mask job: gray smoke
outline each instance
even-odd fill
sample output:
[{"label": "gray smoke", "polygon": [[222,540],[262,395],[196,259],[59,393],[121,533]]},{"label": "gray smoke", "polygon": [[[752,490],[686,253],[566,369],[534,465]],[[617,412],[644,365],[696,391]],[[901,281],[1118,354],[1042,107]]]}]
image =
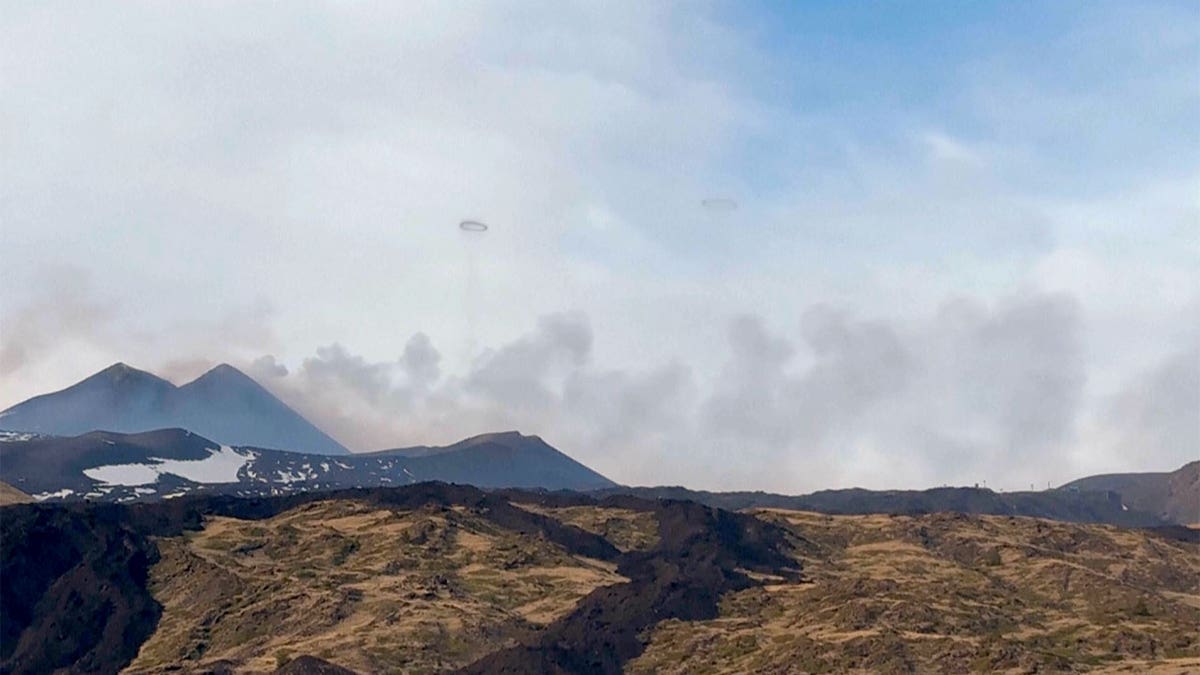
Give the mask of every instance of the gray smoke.
[{"label": "gray smoke", "polygon": [[[103,301],[92,293],[87,273],[78,268],[66,266],[45,269],[28,280],[24,302],[16,306],[5,305],[0,317],[0,375],[11,374],[53,352],[61,346],[76,341],[90,342],[106,338],[116,311],[114,305]],[[14,296],[9,293],[9,302]]]},{"label": "gray smoke", "polygon": [[428,336],[423,333],[417,333],[410,338],[405,347],[401,360],[403,368],[412,386],[424,389],[436,381],[440,375],[440,354],[434,347]]},{"label": "gray smoke", "polygon": [[445,373],[440,350],[426,334],[416,332],[399,345],[394,360],[372,361],[339,342],[322,347],[292,369],[273,356],[241,356],[253,348],[273,346],[270,306],[254,304],[223,314],[219,319],[163,327],[158,337],[114,332],[111,319],[117,309],[96,299],[82,276],[65,273],[50,279],[31,303],[5,315],[0,355],[5,374],[39,361],[55,341],[111,350],[129,344],[166,354],[171,347],[203,357],[159,360],[144,366],[174,379],[188,379],[221,360],[238,365],[323,429],[356,450],[453,441],[474,433],[513,428],[540,435],[617,480],[638,483],[674,482],[713,488],[757,488],[791,492],[841,485],[895,486],[985,482],[1013,486],[1072,477],[1083,467],[1136,465],[1165,470],[1196,457],[1200,442],[1200,358],[1195,339],[1096,405],[1084,398],[1087,372],[1079,304],[1069,296],[1027,292],[990,305],[963,297],[946,302],[931,316],[889,321],[860,316],[846,307],[816,304],[801,314],[793,330],[769,329],[762,318],[744,314],[729,321],[722,365],[708,377],[694,364],[676,361],[638,369],[606,369],[593,362],[593,329],[583,313],[547,314],[526,334],[479,355],[464,374]]},{"label": "gray smoke", "polygon": [[285,365],[278,363],[273,355],[265,355],[254,360],[250,365],[247,372],[250,376],[259,381],[262,382],[284,377],[289,374],[289,370]]},{"label": "gray smoke", "polygon": [[1066,296],[1036,294],[1013,298],[992,308],[965,299],[946,303],[928,325],[919,328],[907,339],[915,364],[911,383],[889,403],[889,421],[893,428],[892,445],[909,449],[916,475],[934,475],[959,482],[991,481],[995,484],[1018,485],[1061,470],[1080,409],[1085,380],[1080,316],[1076,301]]},{"label": "gray smoke", "polygon": [[[593,332],[585,315],[573,313],[544,316],[528,334],[481,354],[461,378],[439,373],[440,354],[426,335],[414,335],[394,362],[371,362],[338,344],[321,348],[294,373],[275,377],[271,386],[327,430],[361,450],[417,443],[448,442],[474,432],[513,428],[540,434],[602,471],[631,482],[680,482],[717,487],[754,487],[791,491],[859,482],[877,485],[990,482],[994,485],[1018,485],[1070,470],[1085,381],[1079,310],[1073,298],[1058,295],[1025,294],[990,306],[962,298],[945,303],[933,317],[892,322],[859,317],[847,309],[819,304],[804,312],[794,335],[769,331],[760,317],[745,315],[730,321],[725,364],[710,383],[698,381],[690,365],[676,362],[641,370],[602,369],[592,364]],[[1187,397],[1176,397],[1183,402],[1167,411],[1154,408],[1141,415],[1149,426],[1158,414],[1186,418]],[[1164,459],[1178,455],[1181,431],[1161,440]],[[1186,388],[1189,380],[1178,382],[1166,375],[1154,380],[1154,388]]]},{"label": "gray smoke", "polygon": [[1103,408],[1102,438],[1109,441],[1107,450],[1115,460],[1137,458],[1142,463],[1167,469],[1180,462],[1200,459],[1200,347],[1194,343],[1168,356],[1162,362],[1133,378],[1116,394],[1107,401]]}]

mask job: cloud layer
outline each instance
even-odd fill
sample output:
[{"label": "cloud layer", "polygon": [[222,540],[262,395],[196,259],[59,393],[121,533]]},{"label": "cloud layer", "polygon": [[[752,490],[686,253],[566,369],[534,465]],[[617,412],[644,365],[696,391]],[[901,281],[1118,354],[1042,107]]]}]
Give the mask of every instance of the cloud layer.
[{"label": "cloud layer", "polygon": [[[617,480],[635,483],[679,482],[706,487],[794,491],[864,483],[874,487],[984,482],[1009,489],[1074,475],[1090,465],[1071,456],[1083,441],[1079,426],[1088,412],[1082,401],[1085,381],[1078,303],[1064,295],[1035,294],[1008,298],[991,306],[961,298],[943,304],[934,315],[903,323],[864,319],[822,304],[805,312],[797,335],[772,334],[758,316],[739,316],[728,323],[724,366],[709,386],[701,386],[687,364],[671,363],[644,370],[611,370],[592,363],[593,332],[585,315],[545,315],[532,330],[509,343],[481,354],[464,376],[441,376],[436,368],[441,355],[423,333],[414,334],[397,360],[372,363],[337,344],[322,348],[291,374],[267,357],[255,361],[252,372],[287,401],[357,449],[449,442],[470,433],[512,428],[539,433]],[[1197,366],[1194,349],[1136,377],[1111,404],[1126,415],[1109,414],[1104,432],[1122,452],[1136,442],[1137,452],[1165,468],[1186,462],[1195,446]]]}]

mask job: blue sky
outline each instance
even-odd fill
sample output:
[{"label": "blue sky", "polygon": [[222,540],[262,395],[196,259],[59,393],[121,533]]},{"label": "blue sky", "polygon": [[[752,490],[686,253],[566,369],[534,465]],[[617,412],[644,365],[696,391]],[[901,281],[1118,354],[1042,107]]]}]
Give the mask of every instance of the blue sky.
[{"label": "blue sky", "polygon": [[[182,381],[223,360],[242,366],[344,443],[357,449],[436,442],[507,427],[538,434],[619,481],[792,491],[847,485],[918,486],[955,482],[1017,487],[1098,471],[1170,469],[1200,453],[1200,215],[1200,8],[1194,3],[936,3],[324,4],[87,5],[9,2],[0,38],[2,137],[0,407],[63,386],[119,359]],[[489,222],[487,237],[465,240],[456,223],[467,217]],[[737,209],[704,208],[709,198],[734,199]]]}]

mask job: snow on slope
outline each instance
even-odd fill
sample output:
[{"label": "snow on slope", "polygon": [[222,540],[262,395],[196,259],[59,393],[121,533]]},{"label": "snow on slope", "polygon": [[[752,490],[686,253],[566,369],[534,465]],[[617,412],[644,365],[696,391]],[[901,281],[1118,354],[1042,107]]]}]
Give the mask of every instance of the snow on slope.
[{"label": "snow on slope", "polygon": [[209,457],[199,460],[183,460],[148,458],[153,464],[131,464],[109,465],[85,469],[83,473],[92,479],[111,485],[138,486],[157,482],[162,474],[172,474],[199,483],[238,483],[238,472],[256,455],[251,451],[240,452],[227,446],[222,446],[218,449],[210,449]]},{"label": "snow on slope", "polygon": [[53,498],[60,499],[64,499],[74,494],[74,491],[70,489],[64,489],[54,492],[46,492],[32,495],[33,498],[38,501],[42,501]]},{"label": "snow on slope", "polygon": [[40,434],[29,432],[24,432],[0,430],[0,442],[21,442],[35,439],[40,437]]}]

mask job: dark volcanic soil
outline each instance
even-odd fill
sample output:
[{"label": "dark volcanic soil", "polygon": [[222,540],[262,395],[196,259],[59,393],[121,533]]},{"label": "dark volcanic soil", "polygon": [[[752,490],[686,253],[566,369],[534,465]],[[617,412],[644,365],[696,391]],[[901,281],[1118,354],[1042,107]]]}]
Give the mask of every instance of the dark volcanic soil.
[{"label": "dark volcanic soil", "polygon": [[275,671],[275,675],[355,675],[354,671],[350,670],[316,657],[310,656],[301,656],[289,662]]},{"label": "dark volcanic soil", "polygon": [[[463,669],[463,673],[621,673],[623,665],[646,649],[642,631],[666,619],[697,620],[716,618],[721,594],[744,589],[757,583],[740,570],[797,578],[800,572],[794,559],[784,553],[797,543],[786,531],[747,515],[723,511],[692,502],[676,501],[649,502],[625,497],[611,497],[600,504],[654,512],[659,522],[660,544],[651,551],[623,553],[617,571],[632,581],[598,589],[582,600],[572,613],[554,622],[527,644],[496,652]],[[542,506],[563,506],[587,503],[586,498],[541,494],[535,500]],[[509,493],[516,502],[529,497]]]},{"label": "dark volcanic soil", "polygon": [[162,611],[146,589],[148,569],[158,558],[157,548],[147,536],[128,526],[125,509],[105,505],[84,510],[22,505],[4,509],[0,524],[0,669],[6,673],[43,673],[70,666],[77,672],[115,672],[135,655],[140,644],[152,633]]}]

